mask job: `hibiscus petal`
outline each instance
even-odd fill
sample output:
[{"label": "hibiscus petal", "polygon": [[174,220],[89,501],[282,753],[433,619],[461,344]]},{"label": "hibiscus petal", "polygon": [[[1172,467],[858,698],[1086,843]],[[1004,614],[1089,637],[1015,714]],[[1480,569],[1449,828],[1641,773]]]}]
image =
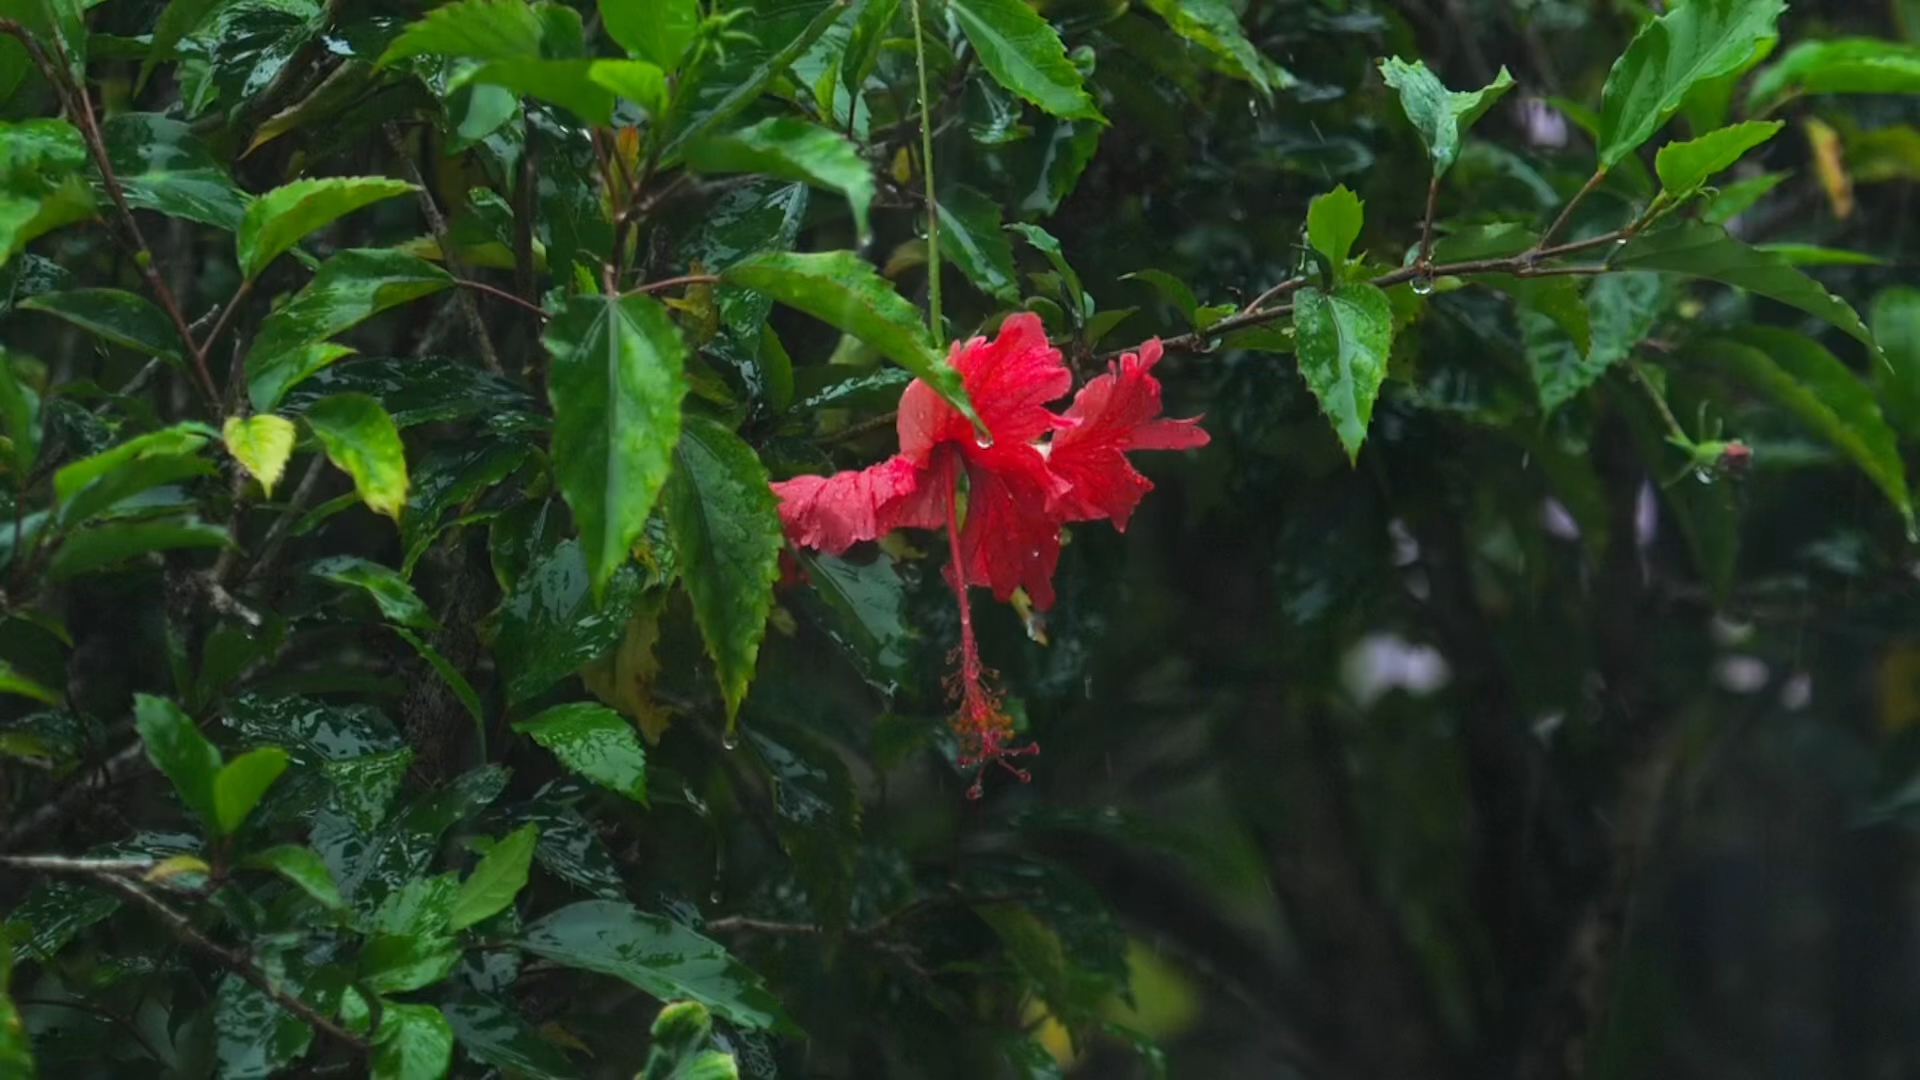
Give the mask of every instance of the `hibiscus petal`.
[{"label": "hibiscus petal", "polygon": [[[1049,344],[1039,316],[1025,311],[1007,318],[992,341],[980,336],[953,346],[949,361],[963,377],[963,383],[994,444],[1033,442],[1061,425],[1059,420],[1045,405],[1065,395],[1073,381],[1059,351]],[[971,424],[917,379],[903,394],[897,425],[902,453],[924,465],[937,445],[947,442],[976,447],[979,439]]]},{"label": "hibiscus petal", "polygon": [[779,511],[786,534],[797,545],[836,554],[861,541],[872,540],[904,524],[931,527],[932,523],[906,519],[903,511],[914,504],[926,479],[926,471],[905,457],[895,456],[865,470],[838,472],[828,476],[801,476],[771,485],[781,501]]},{"label": "hibiscus petal", "polygon": [[1150,370],[1163,355],[1159,340],[1145,342],[1138,354],[1126,353],[1105,373],[1084,385],[1065,414],[1073,426],[1053,436],[1046,456],[1049,467],[1068,485],[1053,511],[1064,521],[1111,519],[1122,532],[1131,514],[1152,484],[1132,467],[1124,454],[1130,450],[1194,448],[1208,443],[1207,433],[1197,426],[1198,418],[1178,420],[1161,417],[1161,386]]},{"label": "hibiscus petal", "polygon": [[1045,458],[1029,443],[976,451],[967,455],[968,494],[966,519],[959,538],[960,555],[969,584],[989,586],[998,600],[1007,601],[1016,588],[1024,588],[1036,607],[1045,611],[1055,602],[1051,579],[1058,561],[1060,521],[1049,509],[1067,490],[1049,470]]}]

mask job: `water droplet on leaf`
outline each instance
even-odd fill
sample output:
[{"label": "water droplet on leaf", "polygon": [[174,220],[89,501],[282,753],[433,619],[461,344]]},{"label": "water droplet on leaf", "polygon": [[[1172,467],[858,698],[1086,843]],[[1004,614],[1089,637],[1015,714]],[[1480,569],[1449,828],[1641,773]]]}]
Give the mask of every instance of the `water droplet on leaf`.
[{"label": "water droplet on leaf", "polygon": [[721,741],[723,748],[729,751],[736,750],[740,744],[740,737],[737,729],[733,728],[729,728],[723,735]]},{"label": "water droplet on leaf", "polygon": [[990,432],[982,431],[976,432],[975,443],[981,449],[989,449],[993,447],[994,441]]}]

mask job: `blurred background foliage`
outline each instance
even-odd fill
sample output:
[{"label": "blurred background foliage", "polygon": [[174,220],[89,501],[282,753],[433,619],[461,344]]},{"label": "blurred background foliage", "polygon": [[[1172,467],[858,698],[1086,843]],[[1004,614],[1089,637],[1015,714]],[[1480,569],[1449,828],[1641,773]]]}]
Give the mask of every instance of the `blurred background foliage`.
[{"label": "blurred background foliage", "polygon": [[[1645,24],[1675,7],[1742,8],[1742,0],[1043,0],[1087,107],[1024,103],[980,57],[982,0],[925,5],[947,338],[965,338],[1016,307],[1040,311],[1078,374],[1153,335],[1183,342],[1160,367],[1170,416],[1203,415],[1211,446],[1141,463],[1157,486],[1127,529],[1073,528],[1045,614],[974,601],[985,652],[1038,756],[1030,784],[995,775],[975,802],[946,727],[942,680],[958,633],[938,538],[911,532],[837,556],[794,552],[770,603],[722,606],[767,629],[735,729],[679,527],[658,513],[606,586],[561,497],[542,320],[597,290],[606,263],[652,287],[685,350],[686,412],[755,450],[772,478],[878,461],[906,379],[869,339],[713,276],[755,251],[854,251],[915,304],[929,299],[912,4],[766,0],[704,4],[668,56],[673,105],[627,82],[601,119],[583,57],[650,57],[594,5],[549,5],[526,54],[476,78],[477,46],[392,51],[426,4],[0,0],[0,11],[78,64],[152,257],[132,254],[80,143],[39,144],[29,121],[80,112],[14,37],[0,37],[0,179],[35,212],[1,270],[0,342],[38,411],[38,460],[9,418],[11,540],[0,662],[0,886],[14,1014],[0,994],[0,1076],[100,1076],[645,1076],[1900,1077],[1920,1074],[1920,625],[1903,465],[1920,433],[1920,320],[1910,206],[1920,161],[1920,5],[1910,0],[1794,0],[1772,45],[1689,95],[1673,123],[1584,196],[1607,74]],[[1363,277],[1412,265],[1428,205],[1429,157],[1377,61],[1419,58],[1456,90],[1514,77],[1435,190],[1441,262],[1512,229],[1525,248],[1569,205],[1562,241],[1620,230],[1656,197],[1655,146],[1756,117],[1786,125],[1685,211],[1797,265],[1860,312],[1885,356],[1794,306],[1681,274],[1581,277],[1588,349],[1518,282],[1406,279],[1390,287],[1397,336],[1363,449],[1351,463],[1279,329],[1215,338],[1198,331],[1317,267],[1304,227],[1310,201],[1342,184],[1364,200]],[[164,526],[179,543],[41,558],[52,470],[170,424],[242,414],[240,400],[305,424],[272,492],[212,450],[123,492],[103,526]],[[394,177],[423,187],[332,218],[257,276],[227,239],[255,196],[302,177]],[[314,371],[289,389],[255,370],[293,296],[350,249],[390,248],[492,291],[388,267],[345,319],[288,350]],[[197,824],[135,738],[199,726],[229,768],[261,746],[284,754],[242,825]],[[766,156],[728,167],[674,140],[798,116],[857,147],[872,220],[862,227],[858,179]],[[379,516],[378,472],[327,440],[341,395],[368,395],[404,441],[405,512]],[[157,271],[211,362],[211,407],[167,317],[35,298],[150,286]],[[30,854],[133,860],[140,876],[33,865]],[[237,974],[246,967],[342,1028],[334,1038]]]}]

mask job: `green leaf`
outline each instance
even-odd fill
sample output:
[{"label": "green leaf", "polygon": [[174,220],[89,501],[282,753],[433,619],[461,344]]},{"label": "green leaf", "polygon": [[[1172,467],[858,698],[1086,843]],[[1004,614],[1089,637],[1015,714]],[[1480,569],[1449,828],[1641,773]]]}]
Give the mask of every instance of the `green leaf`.
[{"label": "green leaf", "polygon": [[1224,72],[1252,84],[1265,96],[1270,97],[1273,90],[1287,88],[1297,81],[1289,73],[1262,55],[1246,36],[1234,8],[1224,0],[1145,0],[1145,6],[1163,19],[1177,35],[1203,48]]},{"label": "green leaf", "polygon": [[585,295],[571,299],[549,324],[543,340],[552,357],[548,389],[554,412],[552,458],[557,482],[576,520],[595,598],[601,596],[615,571],[626,563],[667,478],[680,431],[680,403],[686,392],[685,345],[663,306],[643,295],[619,298]]},{"label": "green leaf", "polygon": [[1754,250],[1776,256],[1795,266],[1887,266],[1887,260],[1877,256],[1857,251],[1825,247],[1811,244],[1789,243],[1754,244]]},{"label": "green leaf", "polygon": [[1790,410],[1861,468],[1897,509],[1910,532],[1914,529],[1914,512],[1896,436],[1885,420],[1871,391],[1838,358],[1806,336],[1776,327],[1748,326],[1727,337],[1710,339],[1687,350],[1686,357],[1737,377]]},{"label": "green leaf", "polygon": [[1710,178],[1733,165],[1750,150],[1772,138],[1785,125],[1776,121],[1748,121],[1713,131],[1694,139],[1665,144],[1656,155],[1656,170],[1667,196],[1675,201],[1686,198],[1702,187]]},{"label": "green leaf", "polygon": [[1011,246],[1003,231],[1000,208],[991,198],[971,187],[954,186],[942,195],[937,203],[942,256],[956,267],[983,293],[998,300],[1010,302],[1018,298],[1019,287]]},{"label": "green leaf", "polygon": [[221,753],[200,731],[194,721],[169,700],[145,694],[135,694],[135,727],[153,764],[170,780],[183,803],[211,829],[217,830],[219,818],[215,785],[223,763]]},{"label": "green leaf", "polygon": [[294,423],[282,417],[263,413],[248,417],[230,416],[223,425],[223,441],[229,453],[260,483],[264,493],[270,498],[273,488],[282,477],[293,450],[296,434]]},{"label": "green leaf", "polygon": [[557,706],[512,726],[516,732],[529,735],[551,752],[568,770],[639,803],[646,804],[645,751],[631,723],[613,710],[597,703],[581,702]]},{"label": "green leaf", "polygon": [[153,458],[190,454],[204,446],[214,433],[204,425],[190,422],[135,437],[106,450],[62,467],[54,475],[55,500],[66,503],[87,486],[130,463]]},{"label": "green leaf", "polygon": [[514,831],[497,843],[482,859],[462,885],[454,901],[449,920],[449,930],[458,931],[487,919],[509,906],[526,884],[539,832],[537,825],[529,824]]},{"label": "green leaf", "polygon": [[683,150],[686,167],[697,173],[757,173],[807,183],[844,194],[850,204],[860,242],[865,243],[870,236],[869,211],[875,192],[870,166],[850,140],[828,129],[791,117],[773,117],[738,131],[693,140]]},{"label": "green leaf", "polygon": [[57,708],[61,703],[61,695],[56,691],[18,671],[11,663],[0,659],[0,694],[26,697]]},{"label": "green leaf", "polygon": [[0,1074],[20,1080],[34,1080],[36,1072],[31,1053],[31,1043],[21,1016],[9,992],[15,947],[0,925]]},{"label": "green leaf", "polygon": [[304,415],[330,460],[353,478],[360,499],[373,510],[398,521],[406,501],[408,481],[404,449],[395,423],[378,401],[366,394],[339,394],[314,403]]},{"label": "green leaf", "polygon": [[[730,120],[761,97],[771,82],[785,75],[845,13],[845,4],[836,3],[795,4],[792,16],[802,15],[811,9],[813,14],[797,33],[791,32],[793,17],[777,18],[764,9],[759,14],[771,16],[756,21],[754,36],[769,47],[777,42],[780,47],[742,76],[736,74],[727,80],[725,92],[716,100],[683,91],[676,112],[673,137],[662,154],[663,163],[677,162],[682,146]],[[750,55],[761,55],[765,48],[750,48]],[[777,27],[787,32],[774,32]]]},{"label": "green leaf", "polygon": [[[272,354],[259,353],[257,347],[249,351],[249,396],[255,410],[271,409],[281,401],[287,390],[355,352],[351,347],[333,342],[318,341],[292,347]],[[255,355],[264,357],[258,364],[252,363]]]},{"label": "green leaf", "polygon": [[595,601],[580,543],[567,539],[519,577],[500,607],[499,626],[493,650],[502,668],[509,704],[517,704],[540,694],[562,678],[605,653],[619,641],[628,618],[645,585],[640,573],[630,565],[615,573],[602,601]]},{"label": "green leaf", "polygon": [[102,127],[109,158],[130,207],[156,212],[230,231],[236,231],[252,198],[236,185],[218,161],[194,135],[190,124],[154,113],[120,113],[104,119]]},{"label": "green leaf", "polygon": [[1363,202],[1342,184],[1332,191],[1316,197],[1310,203],[1307,214],[1309,243],[1337,269],[1344,268],[1354,244],[1360,235],[1364,223]]},{"label": "green leaf", "polygon": [[344,909],[345,902],[323,860],[312,849],[294,844],[282,844],[248,855],[244,861],[246,866],[275,872],[325,907],[336,911]]},{"label": "green leaf", "polygon": [[78,531],[65,540],[51,562],[50,571],[53,580],[61,581],[147,553],[187,548],[228,546],[230,538],[226,528],[202,522],[134,522],[107,522]]},{"label": "green leaf", "polygon": [[142,64],[139,83],[144,86],[155,64],[172,59],[175,47],[182,39],[194,34],[215,10],[231,0],[170,0],[155,22],[149,51]]},{"label": "green leaf", "polygon": [[849,651],[866,679],[884,693],[893,693],[910,678],[912,634],[907,622],[904,584],[892,556],[880,552],[869,562],[856,562],[845,558],[802,551],[797,554],[806,569],[806,579],[823,610],[820,614],[830,628],[830,636]]},{"label": "green leaf", "polygon": [[381,934],[370,937],[359,953],[357,984],[378,994],[398,994],[424,989],[445,980],[459,964],[462,954],[460,942],[443,932],[430,932]]},{"label": "green leaf", "polygon": [[444,55],[486,60],[539,56],[542,31],[535,7],[519,0],[457,0],[431,9],[423,18],[410,24],[392,41],[375,65],[383,68],[403,59],[423,55]]},{"label": "green leaf", "polygon": [[1387,85],[1397,91],[1404,112],[1418,133],[1433,164],[1433,176],[1442,177],[1457,161],[1465,135],[1472,125],[1514,85],[1511,75],[1503,65],[1493,83],[1479,90],[1466,92],[1450,91],[1420,59],[1410,64],[1396,57],[1379,61],[1379,69]]},{"label": "green leaf", "polygon": [[796,1030],[759,977],[730,955],[722,946],[670,920],[641,911],[626,903],[596,900],[580,902],[558,909],[526,928],[518,944],[527,952],[568,966],[616,977],[664,1002],[687,998],[705,1005],[717,1015],[744,1029]]},{"label": "green leaf", "polygon": [[424,602],[409,583],[396,571],[383,565],[355,556],[334,556],[319,561],[310,568],[311,574],[329,581],[361,590],[369,596],[387,619],[402,626],[430,631],[438,629],[439,625]]},{"label": "green leaf", "polygon": [[1055,29],[1022,0],[948,0],[948,10],[973,47],[981,63],[999,84],[1049,113],[1059,117],[1098,120],[1101,115],[1083,87],[1081,75],[1069,58]]},{"label": "green leaf", "polygon": [[[594,76],[598,68],[604,77],[621,72],[619,67],[604,68],[600,65],[616,62],[568,59],[514,58],[491,61],[471,70],[456,81],[456,87],[471,84],[486,84],[504,87],[517,96],[530,96],[567,108],[588,124],[605,125],[611,121],[615,93]],[[623,85],[628,80],[610,79]]]},{"label": "green leaf", "polygon": [[314,231],[347,214],[378,201],[415,191],[413,184],[381,177],[337,177],[298,180],[263,194],[248,207],[236,235],[236,251],[243,278],[257,277],[274,259]]},{"label": "green leaf", "polygon": [[1909,94],[1920,92],[1920,46],[1872,38],[1837,38],[1801,41],[1755,77],[1748,92],[1747,107],[1750,112],[1765,113],[1791,95],[1840,93]]},{"label": "green leaf", "polygon": [[69,322],[111,343],[146,356],[159,357],[177,365],[182,359],[180,338],[168,318],[150,302],[137,295],[119,289],[95,288],[40,294],[21,301],[18,306],[24,309],[41,311]]},{"label": "green leaf", "polygon": [[1521,320],[1527,362],[1544,411],[1551,412],[1589,388],[1648,337],[1669,296],[1661,276],[1645,272],[1601,275],[1587,289],[1583,308],[1588,327],[1584,346],[1568,323],[1575,317],[1539,303],[1546,298],[1551,306],[1562,299],[1537,288],[1554,278],[1529,281],[1524,299],[1531,301]]},{"label": "green leaf", "polygon": [[918,311],[856,254],[844,251],[806,254],[769,251],[751,255],[722,272],[723,282],[757,290],[819,319],[869,345],[917,376],[977,426],[979,422],[958,373],[930,346]]},{"label": "green leaf", "polygon": [[222,835],[230,835],[238,830],[266,792],[284,771],[289,763],[288,753],[278,747],[261,747],[243,754],[221,767],[215,777],[213,790],[217,832]]},{"label": "green leaf", "polygon": [[857,0],[854,22],[841,62],[841,82],[851,96],[859,97],[883,53],[884,41],[898,13],[900,0]]},{"label": "green leaf", "polygon": [[501,1002],[475,994],[470,994],[444,1005],[443,1009],[462,1049],[475,1060],[502,1070],[508,1075],[526,1077],[530,1080],[573,1080],[577,1072],[558,1048],[546,1039],[526,1020]]},{"label": "green leaf", "polygon": [[1785,303],[1822,319],[1877,351],[1871,334],[1850,306],[1793,267],[1784,257],[1756,250],[1737,240],[1717,225],[1690,224],[1667,230],[1639,236],[1620,249],[1615,263],[1619,268],[1661,271],[1718,281]]},{"label": "green leaf", "polygon": [[452,1066],[453,1034],[446,1017],[434,1005],[412,1004],[383,1001],[378,1027],[373,1038],[371,1080],[441,1080]]},{"label": "green leaf", "polygon": [[691,599],[695,618],[714,664],[731,723],[749,686],[771,606],[783,535],[767,472],[752,448],[730,430],[704,417],[688,417],[675,453],[675,468],[666,489],[665,510],[681,577]]},{"label": "green leaf", "polygon": [[631,56],[649,61],[665,71],[675,71],[696,33],[701,19],[698,0],[599,0],[598,7],[606,33]]},{"label": "green leaf", "polygon": [[29,475],[37,459],[41,441],[40,398],[31,387],[21,382],[15,370],[13,354],[0,347],[0,423],[10,444],[9,453],[13,472],[17,478]]},{"label": "green leaf", "polygon": [[1192,290],[1185,282],[1171,274],[1155,269],[1147,269],[1123,275],[1121,279],[1142,281],[1152,287],[1159,296],[1172,305],[1190,325],[1198,326],[1199,304]]},{"label": "green leaf", "polygon": [[[306,1054],[313,1040],[312,1028],[289,1013],[281,1005],[236,974],[229,972],[222,976],[216,991],[214,1023],[220,1080],[266,1080],[284,1074],[285,1067]],[[302,986],[284,973],[275,981],[284,992],[298,994]]]},{"label": "green leaf", "polygon": [[1385,376],[1393,335],[1391,302],[1379,288],[1365,282],[1352,282],[1327,293],[1310,286],[1296,295],[1293,321],[1300,371],[1332,424],[1351,461],[1355,460],[1364,441],[1374,404]]},{"label": "green leaf", "polygon": [[1885,362],[1871,365],[1871,376],[1881,404],[1889,419],[1910,439],[1920,438],[1920,290],[1907,286],[1894,286],[1883,290],[1874,297],[1869,315],[1873,334],[1883,351]]},{"label": "green leaf", "polygon": [[1786,172],[1775,172],[1727,184],[1719,188],[1716,193],[1705,201],[1700,212],[1700,219],[1708,224],[1724,225],[1749,209],[1790,176]]},{"label": "green leaf", "polygon": [[1651,137],[1681,105],[1690,90],[1699,83],[1735,73],[1748,64],[1775,38],[1775,23],[1785,7],[1784,0],[1690,0],[1645,25],[1611,69],[1604,88],[1598,143],[1601,169],[1611,169]]},{"label": "green leaf", "polygon": [[485,747],[485,713],[478,694],[464,675],[441,653],[418,635],[400,626],[394,626],[389,628],[410,645],[447,685],[475,722],[479,745]]},{"label": "green leaf", "polygon": [[400,251],[388,249],[350,249],[336,253],[321,264],[312,281],[286,303],[267,316],[248,350],[246,361],[249,395],[255,411],[265,412],[272,409],[291,386],[350,351],[343,347],[317,345],[383,311],[438,292],[453,285],[453,276],[431,262]]},{"label": "green leaf", "polygon": [[642,107],[651,117],[663,115],[670,98],[666,75],[661,68],[651,63],[635,60],[602,60],[591,63],[587,75],[595,84]]}]

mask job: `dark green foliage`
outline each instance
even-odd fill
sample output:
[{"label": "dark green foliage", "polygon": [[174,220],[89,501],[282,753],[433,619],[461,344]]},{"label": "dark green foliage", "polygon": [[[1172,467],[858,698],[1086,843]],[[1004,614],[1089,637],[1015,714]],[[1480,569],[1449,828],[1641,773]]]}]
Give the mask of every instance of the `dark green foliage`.
[{"label": "dark green foliage", "polygon": [[[0,1077],[616,1078],[1250,1076],[1413,1079],[1920,1075],[1913,954],[1920,666],[1909,455],[1920,436],[1920,313],[1907,206],[1920,166],[1920,3],[1795,0],[1391,2],[1387,0],[454,0],[450,3],[0,0]],[[914,528],[832,553],[790,543],[771,484],[891,456],[903,390],[917,379],[985,433],[1005,384],[963,382],[948,349],[1033,311],[1082,387],[1156,337],[1167,417],[1201,417],[1209,446],[1139,460],[1153,485],[1123,534],[1089,521],[1068,525],[1050,611],[972,591],[971,622],[1032,782],[970,768],[946,718],[960,633],[942,531]]]}]

